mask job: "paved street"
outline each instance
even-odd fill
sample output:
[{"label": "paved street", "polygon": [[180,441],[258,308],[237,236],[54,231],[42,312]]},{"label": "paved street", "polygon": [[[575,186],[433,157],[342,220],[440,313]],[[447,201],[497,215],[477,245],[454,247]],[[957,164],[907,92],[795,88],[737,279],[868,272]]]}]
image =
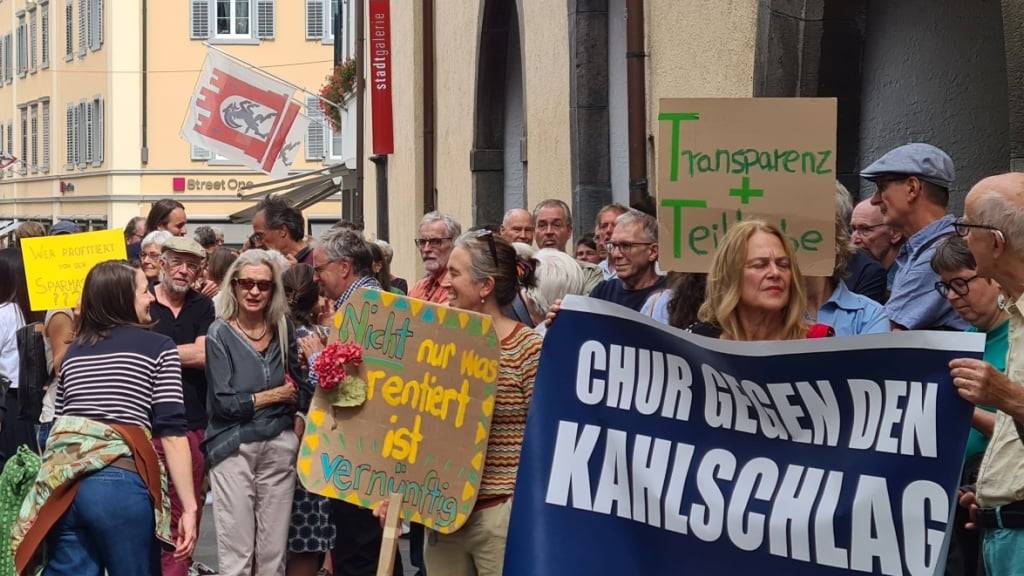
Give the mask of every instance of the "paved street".
[{"label": "paved street", "polygon": [[[212,506],[208,504],[204,508],[199,542],[197,544],[194,559],[216,570],[217,564],[217,557],[214,520]],[[409,563],[409,539],[403,538],[399,542],[404,568],[404,576],[413,576],[416,571]]]}]

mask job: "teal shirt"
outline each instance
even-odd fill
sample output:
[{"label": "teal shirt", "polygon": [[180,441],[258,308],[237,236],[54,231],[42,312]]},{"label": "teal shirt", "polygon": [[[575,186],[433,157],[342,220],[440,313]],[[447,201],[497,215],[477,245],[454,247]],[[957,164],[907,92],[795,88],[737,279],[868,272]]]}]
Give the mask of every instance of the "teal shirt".
[{"label": "teal shirt", "polygon": [[[1005,373],[1009,342],[1009,321],[1007,320],[986,334],[986,343],[984,351],[984,361],[990,364],[1001,372]],[[966,446],[965,461],[984,452],[988,443],[988,438],[972,426]],[[994,408],[988,406],[978,405],[978,407],[990,412],[995,412]],[[972,326],[965,332],[979,332],[976,328]]]}]

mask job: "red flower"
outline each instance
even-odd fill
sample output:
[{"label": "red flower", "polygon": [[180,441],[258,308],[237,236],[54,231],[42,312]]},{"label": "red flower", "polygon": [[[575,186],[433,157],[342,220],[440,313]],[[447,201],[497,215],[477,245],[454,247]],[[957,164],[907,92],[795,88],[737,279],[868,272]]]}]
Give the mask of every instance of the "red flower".
[{"label": "red flower", "polygon": [[350,343],[333,343],[325,348],[316,359],[313,364],[313,369],[317,374],[320,388],[331,390],[337,387],[348,375],[345,369],[345,365],[359,366],[362,362],[362,348],[358,345]]}]

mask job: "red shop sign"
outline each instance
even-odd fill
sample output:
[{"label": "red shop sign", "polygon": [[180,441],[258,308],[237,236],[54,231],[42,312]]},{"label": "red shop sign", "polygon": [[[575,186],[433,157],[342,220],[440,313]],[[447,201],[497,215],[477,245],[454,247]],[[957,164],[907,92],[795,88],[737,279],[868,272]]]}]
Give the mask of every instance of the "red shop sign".
[{"label": "red shop sign", "polygon": [[369,0],[369,26],[370,30],[369,41],[369,84],[371,93],[373,153],[378,156],[394,153],[392,97],[391,41],[390,14],[390,0]]}]

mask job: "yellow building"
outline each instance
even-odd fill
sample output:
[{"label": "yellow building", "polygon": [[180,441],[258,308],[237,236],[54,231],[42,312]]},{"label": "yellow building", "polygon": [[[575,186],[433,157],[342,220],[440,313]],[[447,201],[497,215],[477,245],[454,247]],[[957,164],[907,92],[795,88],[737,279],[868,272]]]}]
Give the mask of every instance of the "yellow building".
[{"label": "yellow building", "polygon": [[[269,178],[190,146],[178,135],[209,44],[298,86],[317,92],[332,69],[334,40],[330,24],[338,9],[338,0],[251,0],[245,3],[222,0],[11,0],[0,3],[0,60],[3,64],[0,88],[0,147],[20,160],[0,177],[0,221],[73,219],[84,225],[103,228],[123,227],[132,216],[145,215],[152,201],[170,196],[185,204],[191,229],[204,222],[224,227],[228,243],[241,243],[251,231],[247,224],[228,224],[228,215],[253,204],[238,199],[240,185],[263,182]],[[325,132],[315,101],[297,91],[295,98],[305,100],[314,118],[303,151],[292,167],[296,173],[355,159],[343,145],[341,135]],[[332,197],[305,210],[315,232],[339,219],[341,201]]]}]

